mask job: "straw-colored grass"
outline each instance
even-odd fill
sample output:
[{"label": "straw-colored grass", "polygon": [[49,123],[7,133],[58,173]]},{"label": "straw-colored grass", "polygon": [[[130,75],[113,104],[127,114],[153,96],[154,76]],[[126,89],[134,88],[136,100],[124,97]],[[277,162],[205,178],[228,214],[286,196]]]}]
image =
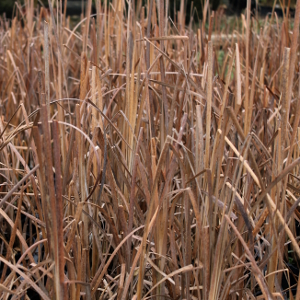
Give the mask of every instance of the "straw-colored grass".
[{"label": "straw-colored grass", "polygon": [[[97,15],[91,15],[92,0],[87,1],[86,15],[82,15],[78,24],[74,24],[66,16],[63,1],[49,1],[50,9],[36,8],[33,0],[26,0],[25,7],[16,4],[14,20],[0,19],[0,184],[0,299],[20,299],[32,289],[43,299],[252,299],[286,299],[287,295],[300,299],[300,282],[289,267],[298,268],[300,261],[300,250],[297,229],[300,216],[299,147],[300,94],[298,49],[300,5],[298,0],[294,21],[286,14],[282,20],[274,14],[260,21],[250,13],[250,0],[244,15],[236,19],[234,30],[229,30],[222,10],[211,13],[208,0],[204,4],[200,24],[186,23],[184,0],[175,16],[168,16],[170,1],[133,1],[96,1]],[[283,282],[291,283],[291,277],[299,284],[285,288]]]}]

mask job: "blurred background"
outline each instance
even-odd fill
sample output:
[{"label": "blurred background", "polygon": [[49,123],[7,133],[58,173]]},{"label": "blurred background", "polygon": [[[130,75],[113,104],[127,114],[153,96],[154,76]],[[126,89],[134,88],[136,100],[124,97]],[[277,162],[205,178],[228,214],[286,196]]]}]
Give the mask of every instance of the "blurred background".
[{"label": "blurred background", "polygon": [[[285,0],[281,1],[277,0],[251,0],[251,8],[254,12],[256,8],[261,15],[265,15],[271,12],[273,7],[280,16],[282,9],[281,5],[285,6],[290,2],[290,12],[293,13],[296,1],[297,0]],[[246,8],[247,0],[210,0],[211,9],[216,11],[221,4],[225,10],[226,14],[231,15],[236,14],[240,14]],[[67,5],[67,15],[80,15],[86,7],[87,0],[68,0]],[[15,0],[0,0],[0,16],[4,14],[8,18],[12,18],[15,10]],[[194,0],[196,1],[187,0],[185,2],[187,15],[187,19],[191,18],[190,17],[191,7],[194,8],[193,12],[197,11],[200,16],[204,0]],[[170,5],[170,14],[172,15],[176,6],[176,10],[180,10],[180,0],[176,0],[174,1],[169,1]],[[36,5],[44,6],[48,7],[48,0],[34,0]],[[19,5],[24,5],[25,2],[30,0],[18,0]],[[93,0],[93,8],[95,11],[95,0]],[[147,4],[148,0],[141,0]],[[101,0],[102,3],[106,0]],[[56,1],[50,0],[55,3]]]}]

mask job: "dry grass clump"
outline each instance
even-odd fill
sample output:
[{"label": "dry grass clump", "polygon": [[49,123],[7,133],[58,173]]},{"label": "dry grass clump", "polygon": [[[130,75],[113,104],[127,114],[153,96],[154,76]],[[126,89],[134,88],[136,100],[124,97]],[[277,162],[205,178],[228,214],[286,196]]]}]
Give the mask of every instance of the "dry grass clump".
[{"label": "dry grass clump", "polygon": [[0,18],[0,91],[1,95],[0,144],[1,181],[0,218],[0,281],[1,299],[19,299],[34,289],[42,299],[253,299],[284,299],[287,291],[295,290],[296,299],[300,299],[300,285],[283,287],[282,283],[299,276],[289,270],[300,264],[300,250],[296,230],[300,215],[299,140],[300,96],[298,47],[300,4],[298,0],[293,32],[288,14],[280,21],[275,14],[266,18],[261,28],[257,19],[250,14],[250,0],[246,12],[230,31],[222,11],[209,12],[209,1],[205,2],[201,24],[195,32],[193,20],[186,26],[183,0],[175,17],[169,18],[167,2],[149,0],[144,7],[141,0],[128,2],[117,0],[103,4],[97,0],[97,15],[91,15],[91,0],[87,4],[86,14],[76,26],[71,26],[61,1],[55,1],[57,9],[34,8],[33,0],[27,0],[24,8],[16,4],[16,16],[12,21]]}]

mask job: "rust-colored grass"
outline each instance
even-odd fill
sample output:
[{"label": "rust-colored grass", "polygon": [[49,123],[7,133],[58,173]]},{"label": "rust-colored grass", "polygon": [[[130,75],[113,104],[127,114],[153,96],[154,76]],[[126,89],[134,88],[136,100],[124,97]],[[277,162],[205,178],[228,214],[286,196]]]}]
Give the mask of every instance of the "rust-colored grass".
[{"label": "rust-colored grass", "polygon": [[300,179],[299,175],[300,153],[298,142],[300,137],[299,32],[300,0],[296,3],[295,20],[286,13],[281,21],[274,13],[261,21],[251,14],[249,1],[244,14],[229,26],[222,9],[211,13],[209,0],[203,2],[203,13],[199,24],[187,23],[184,0],[175,16],[169,16],[171,1],[130,1],[114,0],[110,2],[96,0],[96,15],[91,14],[92,0],[86,1],[87,8],[76,25],[67,17],[61,0],[49,1],[50,9],[34,7],[34,0],[26,0],[23,8],[16,2],[14,20],[0,18],[0,299],[20,299],[32,289],[43,299],[261,299],[288,299],[300,299],[299,274],[294,271],[300,264],[299,227]]}]

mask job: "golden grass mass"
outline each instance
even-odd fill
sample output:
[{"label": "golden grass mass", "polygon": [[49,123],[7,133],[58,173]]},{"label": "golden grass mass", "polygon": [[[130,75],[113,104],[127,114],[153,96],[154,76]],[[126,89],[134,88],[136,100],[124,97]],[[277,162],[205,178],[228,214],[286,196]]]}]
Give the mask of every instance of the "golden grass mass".
[{"label": "golden grass mass", "polygon": [[251,14],[249,1],[244,15],[228,18],[223,9],[213,12],[209,10],[209,1],[205,1],[199,21],[195,12],[187,25],[184,0],[175,15],[168,15],[173,1],[96,1],[96,14],[91,13],[92,0],[87,1],[86,11],[76,22],[65,14],[65,5],[59,0],[50,2],[49,9],[36,7],[33,0],[26,0],[24,7],[16,3],[14,19],[0,18],[0,299],[36,299],[30,293],[41,299],[210,299],[300,299],[299,266],[300,262],[299,229],[300,208],[299,145],[300,134],[299,37],[300,0],[296,5],[295,19],[290,18],[287,8],[281,20],[274,13],[264,18]]}]

